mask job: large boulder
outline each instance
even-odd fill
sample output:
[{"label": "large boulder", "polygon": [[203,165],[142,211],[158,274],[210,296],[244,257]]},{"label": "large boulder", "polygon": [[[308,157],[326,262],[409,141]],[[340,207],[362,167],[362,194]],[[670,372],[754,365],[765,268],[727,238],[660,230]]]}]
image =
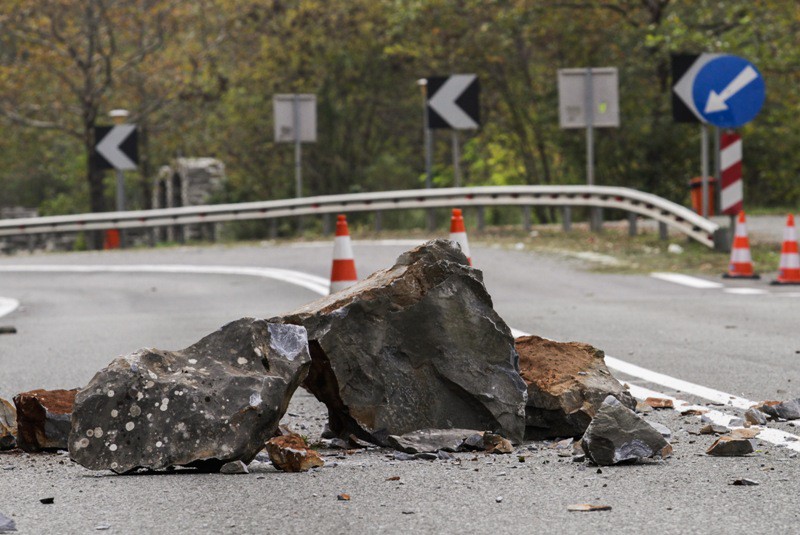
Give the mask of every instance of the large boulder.
[{"label": "large boulder", "polygon": [[293,393],[305,377],[310,363],[305,329],[299,326],[275,324],[250,318],[245,318],[226,325],[188,348],[178,351],[143,349],[115,360],[107,367],[96,374],[87,387],[77,394],[68,449],[72,459],[90,469],[109,469],[121,474],[140,468],[156,470],[172,466],[192,466],[213,472],[231,461],[250,462],[274,433]]},{"label": "large boulder", "polygon": [[32,391],[17,394],[13,399],[16,408],[17,418],[17,444],[19,448],[29,452],[48,450],[66,449],[70,428],[70,420],[77,389],[69,390],[60,389],[54,390],[37,389]]},{"label": "large boulder", "polygon": [[527,384],[528,401],[526,407],[526,439],[538,440],[559,437],[577,437],[583,434],[605,398],[610,394],[616,398],[627,408],[634,409],[636,405],[635,399],[611,374],[605,364],[603,351],[586,344],[573,342],[567,343],[556,342],[536,336],[524,336],[516,339],[516,349],[519,355],[521,376]]},{"label": "large boulder", "polygon": [[644,459],[663,459],[672,454],[672,447],[661,433],[631,410],[621,404],[617,398],[609,395],[604,401],[583,436],[581,446],[587,456],[598,465],[610,465],[627,462],[634,462]]},{"label": "large boulder", "polygon": [[308,331],[312,365],[304,386],[328,407],[331,430],[341,436],[350,434],[380,445],[387,445],[389,435],[403,435],[417,430],[459,428],[495,431],[515,442],[523,440],[526,387],[519,374],[518,360],[510,330],[493,308],[479,271],[470,267],[464,254],[448,240],[435,240],[402,254],[392,268],[377,272],[347,289],[316,301],[275,320],[305,326]]}]

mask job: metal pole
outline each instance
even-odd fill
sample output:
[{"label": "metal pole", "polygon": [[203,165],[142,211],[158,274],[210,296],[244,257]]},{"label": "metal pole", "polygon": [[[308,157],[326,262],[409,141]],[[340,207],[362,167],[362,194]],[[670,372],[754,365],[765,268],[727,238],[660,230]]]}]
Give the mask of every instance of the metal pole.
[{"label": "metal pole", "polygon": [[[125,211],[126,201],[125,193],[124,170],[116,169],[116,208],[118,212]],[[123,248],[126,246],[125,229],[118,229],[120,243],[120,247]]]},{"label": "metal pole", "polygon": [[458,130],[452,129],[452,145],[453,161],[454,175],[455,187],[461,187],[462,178],[461,174],[460,161],[460,147],[458,134]]},{"label": "metal pole", "polygon": [[296,193],[296,197],[302,197],[302,173],[301,158],[300,111],[299,94],[293,94],[293,122],[295,138],[295,171]]},{"label": "metal pole", "polygon": [[428,114],[427,103],[424,109],[425,111],[424,116],[425,126],[424,130],[425,142],[425,158],[426,180],[426,188],[432,188],[432,154],[433,150],[432,139],[433,138],[431,129],[428,126]]},{"label": "metal pole", "polygon": [[704,218],[709,216],[709,186],[708,182],[709,170],[708,137],[708,127],[706,123],[701,123],[701,174],[702,196],[702,209],[701,214]]},{"label": "metal pole", "polygon": [[586,69],[585,107],[586,125],[587,123],[586,134],[586,155],[587,161],[586,163],[587,185],[594,185],[594,169],[593,124],[594,120],[593,113],[593,86],[591,68]]}]

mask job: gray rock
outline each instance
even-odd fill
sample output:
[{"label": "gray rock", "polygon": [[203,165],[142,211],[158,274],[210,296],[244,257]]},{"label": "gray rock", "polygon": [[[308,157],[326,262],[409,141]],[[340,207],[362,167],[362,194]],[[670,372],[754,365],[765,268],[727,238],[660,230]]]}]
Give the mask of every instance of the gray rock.
[{"label": "gray rock", "polygon": [[725,435],[718,438],[705,453],[712,456],[743,456],[754,452],[753,441],[750,439],[733,437],[728,435]]},{"label": "gray rock", "polygon": [[698,430],[699,434],[707,435],[714,434],[726,434],[730,432],[730,430],[728,427],[721,425],[712,423],[705,425]]},{"label": "gray rock", "polygon": [[226,463],[219,469],[220,473],[225,474],[233,475],[238,474],[248,474],[249,472],[247,465],[240,460],[230,462]]},{"label": "gray rock", "polygon": [[744,412],[744,417],[747,422],[753,425],[759,425],[763,426],[767,424],[767,420],[765,414],[762,412],[753,408],[751,408]]},{"label": "gray rock", "polygon": [[728,426],[731,427],[742,427],[744,424],[744,419],[738,417],[734,417],[729,419]]},{"label": "gray rock", "polygon": [[[401,435],[390,435],[388,438],[388,445],[397,450],[409,453],[434,452],[445,450],[443,451],[455,452],[464,441],[468,437],[478,434],[476,430],[454,429],[424,429]],[[484,438],[480,436],[481,450]]]},{"label": "gray rock", "polygon": [[13,449],[16,445],[17,423],[16,410],[13,404],[4,399],[0,398],[0,450]]},{"label": "gray rock", "polygon": [[7,517],[0,512],[0,533],[4,533],[13,532],[17,531],[15,521],[12,519]]},{"label": "gray rock", "polygon": [[763,402],[757,409],[774,419],[778,419],[793,420],[800,419],[800,399],[796,399],[780,402],[773,401]]},{"label": "gray rock", "polygon": [[174,352],[151,349],[144,349],[116,359],[106,368],[97,373],[86,388],[77,394],[68,449],[72,459],[90,469],[109,469],[121,474],[140,468],[156,470],[174,466],[192,466],[215,472],[226,463],[234,461],[251,462],[276,430],[293,393],[304,378],[310,364],[305,330],[301,327],[276,324],[250,318],[245,318],[228,324],[186,349]]},{"label": "gray rock", "polygon": [[413,454],[409,454],[404,452],[398,451],[393,454],[393,459],[399,461],[410,461],[418,459]]},{"label": "gray rock", "polygon": [[472,434],[465,438],[459,446],[457,451],[481,451],[485,450],[484,436],[484,432],[477,432]]},{"label": "gray rock", "polygon": [[591,460],[600,465],[611,465],[623,462],[654,458],[665,458],[672,453],[672,447],[658,431],[614,397],[608,396],[589,425],[582,439],[583,450]]},{"label": "gray rock", "polygon": [[672,433],[670,429],[664,425],[657,422],[647,421],[648,424],[661,434],[664,438],[668,440],[672,437]]},{"label": "gray rock", "polygon": [[414,454],[415,459],[426,460],[437,460],[438,458],[437,453],[423,452],[422,453],[418,453]]},{"label": "gray rock", "polygon": [[436,454],[439,459],[442,460],[454,460],[455,456],[448,452],[443,450],[439,450]]},{"label": "gray rock", "polygon": [[496,431],[516,443],[523,439],[526,386],[519,375],[518,360],[510,330],[492,307],[492,301],[484,286],[481,272],[470,267],[464,254],[448,240],[435,240],[404,253],[392,268],[380,271],[352,286],[274,320],[305,326],[309,334],[312,366],[304,386],[328,407],[330,427],[340,437],[350,433],[381,446],[388,445],[388,435],[401,435],[421,429],[464,428]]},{"label": "gray rock", "polygon": [[603,352],[587,344],[573,342],[567,343],[557,342],[534,336],[516,338],[515,345],[520,358],[520,372],[527,385],[528,400],[526,406],[526,439],[539,440],[560,437],[577,437],[582,435],[606,397],[612,395],[630,410],[636,408],[636,401],[622,384],[612,376],[605,364]]}]

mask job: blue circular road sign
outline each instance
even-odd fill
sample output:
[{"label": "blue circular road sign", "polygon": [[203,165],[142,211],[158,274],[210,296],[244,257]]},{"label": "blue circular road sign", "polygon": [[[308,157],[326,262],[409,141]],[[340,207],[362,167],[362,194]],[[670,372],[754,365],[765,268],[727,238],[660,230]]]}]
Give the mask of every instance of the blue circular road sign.
[{"label": "blue circular road sign", "polygon": [[706,122],[719,127],[730,128],[738,127],[750,121],[759,113],[765,98],[765,88],[764,79],[754,65],[742,58],[730,55],[723,55],[708,62],[696,75],[692,89],[694,103],[698,112]]}]

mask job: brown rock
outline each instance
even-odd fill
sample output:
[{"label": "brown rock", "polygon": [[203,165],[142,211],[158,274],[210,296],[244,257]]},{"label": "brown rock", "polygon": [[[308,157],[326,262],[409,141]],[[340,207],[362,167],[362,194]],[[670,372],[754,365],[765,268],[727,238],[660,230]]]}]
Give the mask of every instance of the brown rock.
[{"label": "brown rock", "polygon": [[39,389],[18,394],[14,398],[17,414],[18,437],[17,441],[20,448],[29,452],[54,449],[67,449],[70,430],[70,420],[76,394],[79,389],[67,390],[47,390]]},{"label": "brown rock", "polygon": [[302,472],[307,471],[312,468],[324,466],[324,462],[317,452],[309,448],[302,437],[296,434],[281,436],[270,439],[266,444],[266,448],[272,463],[277,469],[287,472]]},{"label": "brown rock", "polygon": [[751,439],[756,438],[761,431],[761,429],[747,429],[742,428],[738,429],[731,430],[730,436],[734,438]]},{"label": "brown rock", "polygon": [[708,455],[717,456],[743,456],[754,452],[753,442],[749,439],[741,438],[737,438],[730,435],[726,435],[718,438],[706,452]]},{"label": "brown rock", "polygon": [[[649,397],[644,400],[644,403],[650,406],[655,409],[667,408],[671,409],[674,408],[673,400],[664,398]],[[688,414],[691,409],[684,411]]]},{"label": "brown rock", "polygon": [[510,441],[497,434],[487,432],[482,435],[486,453],[504,454],[508,454],[513,453],[514,449]]},{"label": "brown rock", "polygon": [[731,430],[725,426],[711,423],[700,428],[699,433],[703,435],[720,434],[725,434]]},{"label": "brown rock", "polygon": [[556,342],[536,336],[526,336],[515,339],[515,343],[520,359],[520,374],[528,386],[528,400],[526,406],[526,439],[540,439],[560,437],[576,437],[582,435],[606,397],[611,394],[629,409],[636,408],[636,402],[626,390],[611,374],[605,365],[603,352],[587,344],[573,342],[567,343]]},{"label": "brown rock", "polygon": [[0,450],[10,449],[16,447],[17,424],[16,411],[15,407],[11,403],[4,399],[0,398]]}]

